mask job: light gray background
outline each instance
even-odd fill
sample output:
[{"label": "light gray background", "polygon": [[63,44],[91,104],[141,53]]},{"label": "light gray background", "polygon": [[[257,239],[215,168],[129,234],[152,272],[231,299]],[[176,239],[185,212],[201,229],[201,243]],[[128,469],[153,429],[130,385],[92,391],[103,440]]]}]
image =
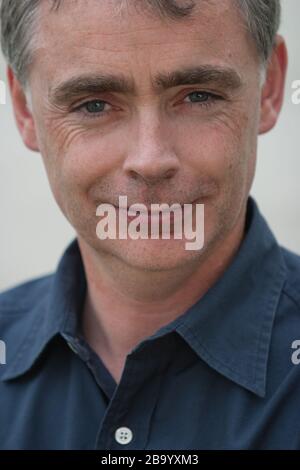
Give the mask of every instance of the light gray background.
[{"label": "light gray background", "polygon": [[[59,258],[67,244],[75,235],[74,230],[65,219],[53,199],[42,163],[40,155],[26,149],[18,133],[14,120],[9,95],[6,105],[0,105],[0,214],[1,218],[0,229],[0,291],[26,280],[49,272],[55,269]],[[275,129],[268,134],[259,137],[258,159],[256,175],[251,193],[257,201],[260,208],[281,244],[300,254],[300,162],[298,145],[300,129],[300,105],[291,104],[292,82],[300,79],[299,31],[300,7],[300,0],[282,0],[283,18],[280,33],[285,36],[289,51],[289,68],[286,86],[285,102],[280,119]],[[5,62],[0,54],[0,79],[6,81]]]}]

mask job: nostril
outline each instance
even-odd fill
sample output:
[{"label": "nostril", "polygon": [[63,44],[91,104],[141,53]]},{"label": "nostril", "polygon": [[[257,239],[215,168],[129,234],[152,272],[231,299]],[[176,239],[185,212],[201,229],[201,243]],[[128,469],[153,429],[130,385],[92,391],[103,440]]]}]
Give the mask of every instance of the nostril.
[{"label": "nostril", "polygon": [[148,184],[149,185],[156,185],[166,180],[169,180],[174,177],[176,173],[176,169],[170,169],[158,175],[156,174],[148,174],[140,172],[134,170],[130,170],[129,175],[131,179],[137,181],[139,180],[144,182]]},{"label": "nostril", "polygon": [[131,170],[129,174],[130,174],[130,176],[133,180],[137,180],[141,178],[138,173],[132,170]]},{"label": "nostril", "polygon": [[170,179],[175,175],[176,171],[175,169],[170,169],[165,173],[164,178],[166,179]]}]

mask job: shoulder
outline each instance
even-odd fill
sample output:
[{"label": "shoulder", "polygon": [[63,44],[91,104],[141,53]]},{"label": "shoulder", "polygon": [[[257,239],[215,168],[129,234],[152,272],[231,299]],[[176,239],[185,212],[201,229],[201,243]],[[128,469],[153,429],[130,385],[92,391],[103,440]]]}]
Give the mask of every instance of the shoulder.
[{"label": "shoulder", "polygon": [[31,279],[25,282],[16,285],[4,291],[0,292],[0,317],[11,312],[17,313],[32,309],[33,306],[44,298],[48,294],[50,285],[54,274],[47,274],[47,275]]},{"label": "shoulder", "polygon": [[[272,335],[272,342],[274,350],[274,356],[276,364],[276,369],[284,371],[289,370],[293,365],[290,359],[292,351],[292,346],[296,340],[300,341],[300,256],[296,253],[286,248],[281,246],[281,252],[285,269],[285,277],[276,309],[276,313],[274,319],[274,327]],[[299,375],[300,381],[300,368],[296,368],[294,373]]]},{"label": "shoulder", "polygon": [[296,310],[300,314],[300,255],[284,247],[281,247],[281,251],[285,262],[286,270],[286,280],[283,287],[283,295],[289,299],[293,304]]},{"label": "shoulder", "polygon": [[7,353],[7,358],[15,356],[20,345],[27,338],[37,329],[43,318],[47,308],[47,304],[50,291],[50,286],[52,282],[53,274],[49,274],[38,278],[32,279],[11,288],[0,293],[0,340],[9,346]]}]

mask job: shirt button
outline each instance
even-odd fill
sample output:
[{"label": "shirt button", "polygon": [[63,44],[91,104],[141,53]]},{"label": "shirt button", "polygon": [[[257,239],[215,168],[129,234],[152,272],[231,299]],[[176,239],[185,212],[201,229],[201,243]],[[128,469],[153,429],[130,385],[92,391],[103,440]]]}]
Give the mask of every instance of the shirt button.
[{"label": "shirt button", "polygon": [[125,427],[121,427],[117,429],[115,433],[115,440],[120,444],[124,445],[129,443],[132,441],[133,435],[132,431],[129,428]]}]

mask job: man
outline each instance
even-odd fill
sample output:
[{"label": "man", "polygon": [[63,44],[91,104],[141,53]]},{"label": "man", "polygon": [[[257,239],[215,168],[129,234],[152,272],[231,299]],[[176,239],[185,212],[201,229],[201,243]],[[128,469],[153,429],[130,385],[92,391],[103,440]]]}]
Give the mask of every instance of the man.
[{"label": "man", "polygon": [[[255,172],[257,137],[274,128],[282,105],[288,55],[283,37],[279,36],[280,5],[278,0],[147,1],[56,0],[2,0],[2,48],[8,62],[8,80],[18,128],[26,146],[42,155],[53,194],[63,213],[78,235],[65,252],[54,275],[36,279],[2,293],[0,303],[0,331],[7,350],[6,365],[1,366],[1,415],[0,444],[3,449],[98,449],[115,450],[148,449],[300,449],[300,435],[298,422],[300,371],[294,360],[300,332],[300,257],[279,246],[249,192]],[[186,239],[98,237],[99,209],[103,203],[132,221],[128,208],[134,203],[146,206],[143,222],[163,222],[150,212],[152,204],[191,205],[194,225],[197,206],[204,205],[204,243],[200,250],[186,250]],[[128,204],[121,206],[119,196],[127,197]]]}]

